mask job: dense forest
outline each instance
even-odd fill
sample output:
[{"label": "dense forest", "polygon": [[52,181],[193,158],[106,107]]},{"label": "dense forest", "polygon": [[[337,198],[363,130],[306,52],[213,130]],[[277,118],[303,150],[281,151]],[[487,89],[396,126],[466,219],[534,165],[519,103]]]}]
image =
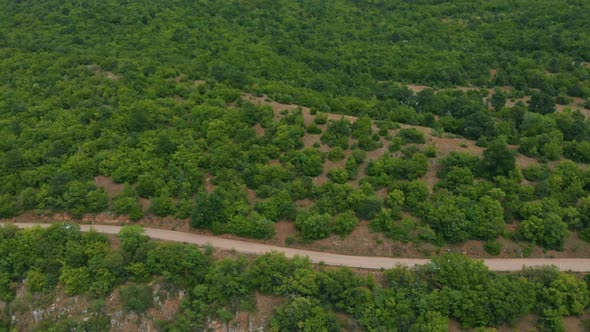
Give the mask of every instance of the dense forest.
[{"label": "dense forest", "polygon": [[[366,221],[371,231],[403,243],[426,243],[436,247],[480,240],[488,255],[500,255],[504,239],[522,246],[521,256],[531,255],[532,248],[563,251],[571,238],[590,242],[590,20],[590,2],[581,0],[478,0],[264,1],[260,0],[80,1],[0,1],[0,218],[49,216],[63,212],[76,219],[99,214],[141,222],[146,217],[182,219],[196,229],[257,239],[275,238],[279,221],[293,223],[299,243],[310,243],[335,235],[345,238]],[[297,323],[339,329],[334,311],[348,315],[360,330],[430,331],[429,323],[456,319],[465,327],[489,326],[508,323],[532,311],[549,331],[557,329],[561,316],[581,313],[588,302],[586,286],[574,277],[550,269],[525,271],[512,275],[493,275],[479,263],[453,256],[437,258],[426,268],[387,271],[382,284],[344,270],[316,270],[305,258],[292,261],[271,254],[249,262],[238,259],[217,261],[192,247],[145,244],[137,255],[110,250],[107,240],[95,234],[68,233],[28,256],[23,248],[53,233],[39,230],[18,232],[7,227],[0,244],[7,253],[0,274],[3,299],[9,303],[15,282],[25,280],[31,292],[49,290],[61,283],[69,293],[87,293],[100,298],[128,280],[141,284],[164,270],[149,255],[168,255],[169,264],[197,264],[163,275],[173,285],[191,294],[175,322],[163,324],[164,331],[199,329],[210,316],[227,319],[257,291],[286,297],[271,324],[275,330],[297,330]],[[272,273],[291,270],[286,276],[269,275],[259,283],[248,279],[252,273]],[[114,192],[97,181],[98,176],[123,187]],[[445,275],[443,271],[467,271],[464,276]],[[50,260],[34,257],[50,253],[57,255]],[[195,275],[176,275],[195,268]],[[219,286],[230,281],[237,289]],[[118,262],[103,263],[105,256]],[[188,254],[195,262],[181,260]]]},{"label": "dense forest", "polygon": [[549,268],[524,270],[518,273],[498,274],[490,272],[481,261],[475,261],[458,254],[448,254],[434,258],[430,264],[410,269],[400,267],[384,271],[378,278],[373,274],[362,275],[345,268],[314,267],[307,258],[286,259],[282,254],[268,254],[251,259],[240,257],[215,259],[210,250],[201,250],[192,245],[152,242],[139,226],[127,226],[117,235],[118,248],[113,249],[107,236],[95,232],[81,233],[76,224],[55,224],[48,229],[34,228],[20,231],[13,227],[0,227],[0,298],[8,305],[3,318],[4,331],[11,312],[18,310],[18,304],[13,302],[16,289],[22,281],[30,294],[45,294],[51,298],[62,292],[70,296],[84,294],[99,301],[86,311],[87,320],[71,319],[64,315],[61,319],[40,321],[35,331],[104,331],[110,328],[110,319],[99,302],[114,291],[119,292],[126,311],[141,314],[154,305],[150,280],[157,279],[170,290],[183,290],[187,293],[173,320],[156,322],[158,329],[164,331],[189,331],[206,330],[213,320],[230,323],[237,312],[255,310],[254,297],[257,292],[282,298],[282,304],[270,320],[268,328],[272,331],[338,331],[342,329],[378,331],[447,331],[450,319],[458,320],[464,328],[488,327],[515,322],[524,315],[534,313],[539,314],[538,327],[547,331],[563,331],[562,316],[581,314],[589,301],[588,280]]},{"label": "dense forest", "polygon": [[[505,235],[552,249],[562,249],[569,230],[582,231],[581,238],[590,238],[590,172],[566,159],[581,163],[590,162],[589,125],[582,112],[569,109],[556,113],[556,103],[590,96],[588,61],[590,57],[586,1],[540,2],[534,6],[512,1],[395,2],[244,2],[220,1],[145,3],[59,2],[4,4],[0,16],[0,105],[2,141],[0,145],[0,216],[7,218],[28,211],[65,211],[76,217],[108,210],[137,220],[148,214],[190,219],[194,227],[258,238],[272,237],[276,220],[294,220],[304,241],[322,238],[333,232],[345,237],[360,220],[371,220],[372,228],[402,241],[459,242],[469,239],[493,240],[505,232],[503,224],[521,220],[517,231]],[[424,128],[399,128],[399,123],[433,128],[428,135],[442,137],[464,136],[486,149],[481,158],[458,151],[441,155],[424,139]],[[311,107],[312,124],[297,110],[275,114],[267,107],[243,100],[244,92]],[[113,199],[91,180],[99,174],[128,186]],[[518,152],[541,161],[523,168],[515,164],[514,152],[505,144],[517,145]],[[430,189],[422,179],[435,162],[440,181]],[[424,89],[417,93],[398,82],[429,84],[436,89]],[[530,95],[530,102],[508,106],[507,100]],[[311,208],[296,208],[296,201],[313,200]],[[343,161],[343,166],[324,169],[326,161]],[[328,119],[333,113],[352,114],[355,118]],[[330,177],[326,184],[312,180],[324,172]],[[383,154],[367,159],[367,153],[385,147]],[[149,209],[141,208],[138,198],[150,199]],[[204,183],[211,178],[216,189],[207,191]],[[248,200],[248,189],[256,191],[256,201]],[[462,84],[480,89],[447,89]],[[311,144],[303,144],[312,135],[322,135]],[[377,195],[385,187],[387,195]]]}]

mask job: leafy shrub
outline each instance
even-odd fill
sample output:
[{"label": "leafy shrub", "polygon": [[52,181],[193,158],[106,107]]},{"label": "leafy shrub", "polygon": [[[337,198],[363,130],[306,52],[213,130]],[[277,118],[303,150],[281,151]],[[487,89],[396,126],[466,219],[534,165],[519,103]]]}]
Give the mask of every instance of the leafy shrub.
[{"label": "leafy shrub", "polygon": [[500,254],[502,246],[501,244],[495,241],[489,241],[484,244],[484,249],[486,252],[487,253],[491,255],[496,256]]},{"label": "leafy shrub", "polygon": [[151,198],[151,204],[150,209],[156,216],[163,217],[167,216],[172,215],[176,212],[176,207],[171,197],[170,197],[165,194],[160,196]]},{"label": "leafy shrub", "polygon": [[328,173],[328,177],[333,181],[336,183],[343,184],[347,182],[349,178],[349,173],[346,169],[340,168],[332,168]]},{"label": "leafy shrub", "polygon": [[424,155],[429,158],[435,158],[437,154],[437,151],[436,146],[432,145],[426,145],[424,148]]},{"label": "leafy shrub", "polygon": [[404,144],[404,142],[402,138],[398,137],[394,137],[391,141],[388,150],[391,152],[395,152],[399,151]]},{"label": "leafy shrub", "polygon": [[522,173],[524,178],[529,181],[536,182],[534,181],[539,181],[546,178],[547,176],[547,170],[542,167],[538,165],[532,165],[522,169]]},{"label": "leafy shrub", "polygon": [[398,136],[399,137],[406,143],[424,144],[425,142],[425,134],[415,128],[404,128],[399,131]]},{"label": "leafy shrub", "polygon": [[16,208],[15,201],[14,197],[4,194],[0,196],[0,218],[9,218],[14,216],[16,212]]},{"label": "leafy shrub", "polygon": [[328,214],[318,214],[307,212],[302,212],[297,216],[296,221],[296,226],[300,232],[301,236],[304,240],[317,240],[322,239],[328,237],[331,231],[331,223],[332,217]]},{"label": "leafy shrub", "polygon": [[312,134],[321,134],[322,132],[322,130],[315,124],[311,124],[307,129],[307,133]]},{"label": "leafy shrub", "polygon": [[131,284],[121,287],[119,292],[124,310],[129,311],[127,312],[145,313],[145,311],[153,305],[153,294],[152,296],[153,289],[149,285],[141,284],[139,285],[135,284]]},{"label": "leafy shrub", "polygon": [[335,233],[343,237],[351,233],[355,228],[358,224],[358,220],[353,211],[348,211],[335,216],[332,228]]},{"label": "leafy shrub", "polygon": [[284,158],[285,160],[293,165],[298,173],[303,175],[310,176],[317,176],[321,174],[323,170],[324,157],[321,152],[316,149],[312,148],[306,148],[301,150],[289,152]]},{"label": "leafy shrub", "polygon": [[318,113],[315,118],[314,121],[317,125],[321,125],[326,124],[328,119],[328,115],[325,113]]},{"label": "leafy shrub", "polygon": [[355,160],[357,164],[360,164],[365,161],[367,154],[365,151],[357,149],[356,149],[352,151],[351,157]]},{"label": "leafy shrub", "polygon": [[328,159],[331,161],[338,161],[344,158],[344,151],[342,148],[338,147],[335,147],[329,151],[328,154]]}]

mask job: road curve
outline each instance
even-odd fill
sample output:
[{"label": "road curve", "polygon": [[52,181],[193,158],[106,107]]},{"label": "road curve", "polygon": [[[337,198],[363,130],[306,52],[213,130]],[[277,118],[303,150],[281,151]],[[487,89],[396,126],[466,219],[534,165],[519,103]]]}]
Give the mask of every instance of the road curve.
[{"label": "road curve", "polygon": [[[213,236],[150,228],[144,228],[146,235],[154,239],[194,244],[199,246],[210,245],[216,248],[226,250],[234,250],[238,252],[250,254],[262,254],[272,252],[283,252],[287,257],[302,256],[308,256],[312,262],[317,263],[323,262],[328,265],[370,269],[388,269],[398,265],[411,266],[426,264],[431,260],[425,259],[359,256],[345,255],[305,250],[223,238]],[[541,259],[524,258],[520,259],[511,259],[499,258],[497,259],[483,259],[484,263],[493,271],[518,271],[525,267],[552,265],[563,271],[590,272],[590,259],[577,258]],[[100,225],[80,225],[82,231],[87,231],[92,228],[97,231],[108,234],[116,234],[121,230],[122,226]],[[51,225],[46,223],[3,223],[15,225],[20,228],[28,228],[37,225],[45,228]]]}]

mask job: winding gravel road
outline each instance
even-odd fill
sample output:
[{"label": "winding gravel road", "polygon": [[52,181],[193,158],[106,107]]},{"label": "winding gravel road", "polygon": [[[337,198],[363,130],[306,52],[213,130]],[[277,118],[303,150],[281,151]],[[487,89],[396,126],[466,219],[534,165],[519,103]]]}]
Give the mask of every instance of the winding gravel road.
[{"label": "winding gravel road", "polygon": [[[392,268],[397,265],[412,266],[428,263],[429,259],[407,258],[375,257],[344,255],[282,247],[238,240],[227,239],[218,237],[174,231],[149,228],[145,228],[146,235],[154,239],[187,243],[201,246],[210,245],[216,248],[226,250],[234,250],[238,252],[250,254],[262,254],[272,252],[283,252],[287,257],[302,256],[308,256],[314,264],[322,262],[328,265],[370,269]],[[524,266],[529,267],[535,266],[554,265],[563,271],[590,272],[590,259],[577,258],[541,259],[524,258],[520,259],[511,259],[500,258],[496,259],[484,259],[484,263],[493,271],[520,271]],[[121,230],[122,226],[98,225],[80,225],[82,231],[87,231],[93,228],[97,231],[108,234],[116,234]],[[26,228],[36,226],[47,227],[51,224],[17,223],[9,223],[21,228]]]}]

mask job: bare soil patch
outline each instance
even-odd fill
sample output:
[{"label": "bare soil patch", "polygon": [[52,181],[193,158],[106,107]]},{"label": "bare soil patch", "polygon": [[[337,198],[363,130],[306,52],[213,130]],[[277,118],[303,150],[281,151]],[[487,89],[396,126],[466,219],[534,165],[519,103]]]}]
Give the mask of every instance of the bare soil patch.
[{"label": "bare soil patch", "polygon": [[373,233],[369,227],[369,222],[365,221],[361,221],[351,234],[344,238],[334,235],[322,240],[316,241],[309,244],[298,244],[297,247],[301,246],[302,248],[330,252],[339,252],[351,255],[386,256],[409,257],[418,257],[422,258],[426,257],[421,252],[422,248],[412,243],[402,243],[398,241],[393,241],[385,236],[381,233]]},{"label": "bare soil patch", "polygon": [[424,90],[431,88],[431,87],[423,85],[407,84],[406,86],[416,94]]},{"label": "bare soil patch", "polygon": [[559,112],[563,112],[567,109],[569,108],[573,111],[577,110],[581,112],[586,118],[590,117],[590,110],[584,107],[585,101],[585,100],[581,98],[576,97],[572,99],[572,100],[569,104],[565,105],[561,105],[557,104],[556,107],[556,111]]},{"label": "bare soil patch", "polygon": [[98,188],[103,188],[107,194],[109,201],[124,190],[124,184],[118,184],[113,181],[111,177],[101,176],[97,176],[94,178],[95,184]]},{"label": "bare soil patch", "polygon": [[295,238],[297,235],[297,231],[294,222],[284,221],[279,221],[275,223],[275,236],[272,240],[284,246],[286,241],[288,238]]},{"label": "bare soil patch", "polygon": [[438,172],[441,168],[440,164],[438,163],[438,159],[430,159],[428,168],[427,173],[421,178],[422,182],[423,180],[432,194],[433,190],[433,189],[436,184],[439,180],[438,175],[437,177]]},{"label": "bare soil patch", "polygon": [[256,132],[256,135],[259,137],[263,137],[265,134],[266,130],[259,124],[261,123],[257,123],[254,127]]},{"label": "bare soil patch", "polygon": [[521,98],[516,98],[508,99],[506,102],[506,107],[513,107],[519,102],[521,102],[525,104],[526,105],[528,105],[529,102],[531,97],[530,96],[526,96]]},{"label": "bare soil patch", "polygon": [[492,68],[491,70],[490,68],[489,74],[490,80],[492,80],[496,77],[497,73],[497,70]]},{"label": "bare soil patch", "polygon": [[[437,150],[437,158],[443,157],[452,152],[466,152],[482,158],[484,149],[484,148],[476,146],[474,141],[459,137],[440,137],[429,135],[427,135],[428,143],[435,146]],[[539,161],[521,154],[517,152],[518,146],[513,145],[509,145],[510,148],[515,151],[516,163],[521,168],[539,164]]]},{"label": "bare soil patch", "polygon": [[[276,118],[281,118],[284,116],[280,113],[285,110],[291,111],[301,109],[304,120],[305,125],[307,126],[311,124],[315,118],[310,112],[311,111],[308,107],[291,104],[284,104],[271,100],[265,95],[259,97],[249,94],[244,94],[243,99],[248,101],[256,105],[263,105],[270,106],[274,113]],[[333,113],[327,113],[328,119],[331,120],[339,120],[342,118],[346,119],[352,122],[356,121],[357,117],[353,116],[337,114]]]},{"label": "bare soil patch", "polygon": [[569,332],[570,331],[575,332],[588,331],[582,324],[583,321],[590,319],[590,313],[586,312],[585,313],[580,316],[581,317],[574,316],[564,317],[563,320],[564,326],[564,330]]},{"label": "bare soil patch", "polygon": [[269,321],[276,309],[284,303],[285,299],[282,297],[266,295],[256,292],[255,298],[257,311],[254,313],[246,313],[247,315],[248,326],[242,331],[265,331],[268,329]]},{"label": "bare soil patch", "polygon": [[151,205],[151,201],[149,199],[141,197],[140,196],[138,200],[144,214],[148,212]]},{"label": "bare soil patch", "polygon": [[305,148],[311,148],[316,142],[321,144],[320,137],[321,139],[321,134],[310,134],[306,133],[303,138],[303,143]]},{"label": "bare soil patch", "polygon": [[178,231],[187,232],[192,232],[189,219],[178,219],[171,217],[163,217],[165,218],[149,215],[135,223],[144,227],[149,228],[159,228]]},{"label": "bare soil patch", "polygon": [[120,79],[120,77],[113,72],[111,71],[105,71],[98,65],[94,64],[92,65],[88,65],[87,68],[92,71],[97,75],[111,80],[115,80],[116,81]]},{"label": "bare soil patch", "polygon": [[306,111],[309,116],[309,108],[296,105],[292,104],[284,104],[274,101],[270,100],[266,95],[260,96],[255,96],[251,94],[244,94],[243,99],[248,101],[256,105],[266,105],[271,107],[274,113],[276,118],[281,118],[283,115],[280,113],[285,110],[292,111],[298,109],[303,109],[301,110]]},{"label": "bare soil patch", "polygon": [[205,187],[208,193],[210,193],[214,191],[217,187],[217,186],[212,183],[212,178],[213,180],[214,176],[210,174],[207,174],[205,177]]}]

